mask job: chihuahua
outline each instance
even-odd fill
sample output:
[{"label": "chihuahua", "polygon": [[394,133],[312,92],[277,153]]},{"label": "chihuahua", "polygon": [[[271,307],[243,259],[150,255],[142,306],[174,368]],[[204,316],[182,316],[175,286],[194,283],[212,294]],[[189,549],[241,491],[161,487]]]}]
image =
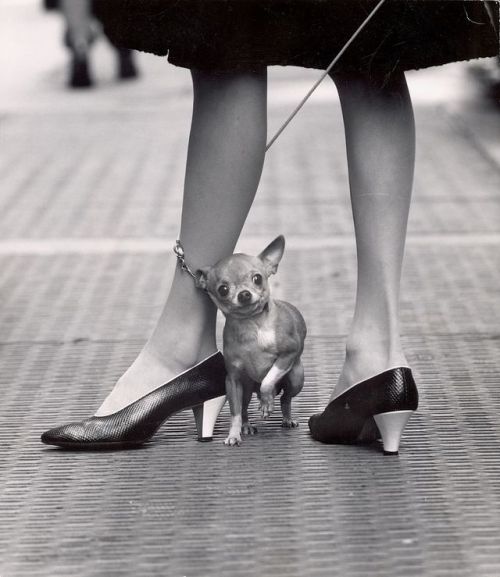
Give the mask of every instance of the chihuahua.
[{"label": "chihuahua", "polygon": [[301,391],[304,381],[304,372],[301,360],[306,334],[306,323],[299,311],[288,302],[271,299],[268,278],[275,274],[284,252],[285,240],[283,236],[279,236],[257,256],[235,254],[221,260],[213,266],[198,270],[196,275],[198,287],[206,290],[213,301],[226,317],[223,335],[223,352],[227,371],[226,389],[231,411],[231,424],[229,434],[224,443],[231,446],[241,444],[241,434],[254,434],[258,431],[248,422],[248,408],[253,392],[257,393],[263,418],[272,414],[275,396],[281,392],[282,426],[289,428],[298,427],[298,422],[291,417],[291,400]]}]

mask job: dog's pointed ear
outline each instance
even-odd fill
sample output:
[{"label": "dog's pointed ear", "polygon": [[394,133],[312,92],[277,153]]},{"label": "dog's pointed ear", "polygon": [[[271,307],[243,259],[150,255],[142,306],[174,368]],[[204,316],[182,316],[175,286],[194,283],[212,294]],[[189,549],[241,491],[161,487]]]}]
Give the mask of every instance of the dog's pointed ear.
[{"label": "dog's pointed ear", "polygon": [[208,290],[208,275],[211,267],[206,267],[197,270],[195,274],[195,284],[197,288],[204,290]]},{"label": "dog's pointed ear", "polygon": [[268,275],[275,274],[277,271],[279,263],[283,255],[285,247],[285,239],[283,235],[280,235],[270,243],[257,257],[265,264],[267,273]]}]

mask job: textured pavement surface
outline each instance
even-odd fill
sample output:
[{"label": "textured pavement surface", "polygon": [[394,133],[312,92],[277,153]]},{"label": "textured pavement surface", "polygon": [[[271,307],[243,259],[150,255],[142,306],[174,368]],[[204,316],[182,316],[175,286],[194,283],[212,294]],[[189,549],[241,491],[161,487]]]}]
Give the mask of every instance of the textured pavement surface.
[{"label": "textured pavement surface", "polygon": [[[190,111],[189,75],[157,58],[141,55],[142,81],[127,86],[115,83],[112,56],[103,42],[94,49],[98,89],[72,95],[64,90],[65,55],[59,45],[59,21],[39,14],[31,2],[5,2],[4,12],[9,26],[0,59],[8,72],[0,97],[0,483],[0,576],[318,577],[414,576],[493,577],[500,575],[500,184],[500,114],[483,98],[466,64],[409,74],[417,121],[418,159],[401,300],[403,340],[419,386],[422,404],[407,429],[398,458],[383,457],[378,445],[360,448],[316,444],[307,433],[307,417],[324,405],[341,368],[344,342],[352,313],[355,279],[355,260],[341,117],[334,89],[326,84],[269,153],[259,193],[240,242],[240,249],[256,252],[280,232],[288,238],[288,248],[273,293],[299,305],[310,330],[304,355],[306,387],[294,403],[301,427],[282,431],[278,415],[262,423],[251,405],[260,433],[235,450],[221,444],[230,420],[225,406],[211,444],[196,443],[193,415],[184,413],[169,420],[149,444],[140,450],[91,454],[61,451],[40,445],[39,434],[50,426],[90,415],[143,344],[159,315],[173,269],[171,247],[177,233]],[[270,132],[280,123],[317,75],[296,69],[270,71]],[[20,25],[42,50],[36,59],[26,47],[12,52]]]}]

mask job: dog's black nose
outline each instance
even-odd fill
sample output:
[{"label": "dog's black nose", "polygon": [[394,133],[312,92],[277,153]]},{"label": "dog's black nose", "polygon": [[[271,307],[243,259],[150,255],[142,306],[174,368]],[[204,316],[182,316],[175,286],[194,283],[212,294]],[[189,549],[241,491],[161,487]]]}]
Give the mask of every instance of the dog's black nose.
[{"label": "dog's black nose", "polygon": [[246,304],[250,302],[252,297],[251,293],[247,290],[244,290],[239,293],[237,298],[238,298],[239,303],[244,304]]}]

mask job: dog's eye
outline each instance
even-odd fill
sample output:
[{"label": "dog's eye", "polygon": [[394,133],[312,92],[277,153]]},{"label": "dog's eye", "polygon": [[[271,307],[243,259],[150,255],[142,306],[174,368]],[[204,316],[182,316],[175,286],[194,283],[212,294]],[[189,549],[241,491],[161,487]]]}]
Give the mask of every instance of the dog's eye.
[{"label": "dog's eye", "polygon": [[262,275],[258,274],[256,274],[253,276],[253,280],[254,284],[258,286],[262,285],[263,279]]},{"label": "dog's eye", "polygon": [[229,287],[226,285],[222,285],[218,287],[218,292],[221,297],[225,297],[228,295],[229,291]]}]

